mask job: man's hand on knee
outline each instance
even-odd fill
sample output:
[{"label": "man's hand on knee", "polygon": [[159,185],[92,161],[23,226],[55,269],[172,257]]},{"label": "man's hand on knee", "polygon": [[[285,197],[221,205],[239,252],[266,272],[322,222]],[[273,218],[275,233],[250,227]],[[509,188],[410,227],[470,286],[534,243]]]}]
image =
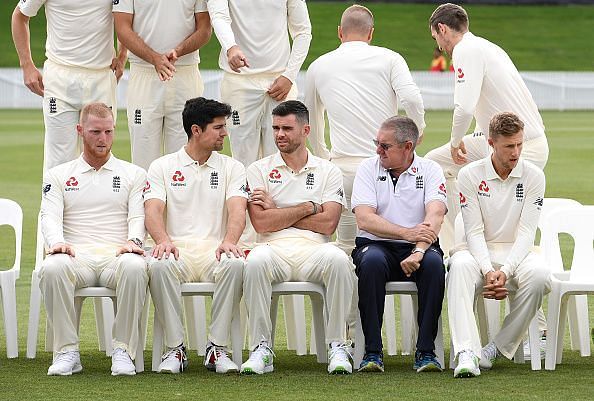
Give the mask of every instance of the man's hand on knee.
[{"label": "man's hand on knee", "polygon": [[69,255],[73,257],[75,256],[74,248],[70,245],[65,243],[56,243],[48,250],[48,254],[65,254]]}]

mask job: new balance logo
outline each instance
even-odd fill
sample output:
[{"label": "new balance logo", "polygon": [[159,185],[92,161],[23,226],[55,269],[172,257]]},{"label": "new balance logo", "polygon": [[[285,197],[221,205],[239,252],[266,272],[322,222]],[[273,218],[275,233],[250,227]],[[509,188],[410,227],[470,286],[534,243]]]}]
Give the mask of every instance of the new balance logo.
[{"label": "new balance logo", "polygon": [[535,201],[534,204],[540,207],[544,206],[543,205],[543,199],[542,197],[538,197]]},{"label": "new balance logo", "polygon": [[141,111],[140,109],[136,109],[134,113],[134,124],[136,125],[140,125],[142,124],[142,120]]}]

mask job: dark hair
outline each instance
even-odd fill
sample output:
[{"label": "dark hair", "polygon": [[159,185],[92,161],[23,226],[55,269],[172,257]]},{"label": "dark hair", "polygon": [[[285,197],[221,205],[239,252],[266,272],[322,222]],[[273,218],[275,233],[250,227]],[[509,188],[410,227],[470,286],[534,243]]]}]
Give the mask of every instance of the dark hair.
[{"label": "dark hair", "polygon": [[301,102],[297,100],[291,100],[278,104],[272,111],[272,116],[280,116],[282,117],[290,115],[295,115],[296,120],[303,125],[309,123],[309,112],[306,106]]},{"label": "dark hair", "polygon": [[230,105],[202,97],[187,99],[182,114],[183,126],[188,138],[192,137],[191,125],[197,125],[203,130],[218,117],[224,117],[228,118],[231,114],[232,110]]},{"label": "dark hair", "polygon": [[524,124],[519,118],[516,114],[509,112],[503,112],[497,114],[493,116],[489,124],[489,137],[493,138],[497,136],[512,136],[516,134],[524,129]]},{"label": "dark hair", "polygon": [[431,27],[437,31],[439,23],[444,24],[456,31],[461,32],[468,30],[469,22],[468,16],[463,7],[450,3],[445,3],[436,8],[432,14],[429,21]]}]

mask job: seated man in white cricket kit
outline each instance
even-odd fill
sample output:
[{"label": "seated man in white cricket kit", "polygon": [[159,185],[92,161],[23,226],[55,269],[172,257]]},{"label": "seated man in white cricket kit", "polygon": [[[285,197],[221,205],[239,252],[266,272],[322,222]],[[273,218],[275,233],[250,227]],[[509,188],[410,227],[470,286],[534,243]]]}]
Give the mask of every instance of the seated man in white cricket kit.
[{"label": "seated man in white cricket kit", "polygon": [[111,108],[102,103],[92,103],[83,107],[77,131],[83,142],[83,153],[79,158],[52,168],[44,174],[41,210],[41,228],[49,254],[43,261],[40,272],[40,284],[49,321],[53,329],[53,363],[48,370],[48,375],[70,375],[81,371],[77,319],[74,303],[75,289],[92,286],[103,286],[115,289],[117,298],[117,311],[113,328],[112,375],[134,375],[136,371],[132,361],[139,346],[139,322],[146,296],[148,277],[142,244],[145,234],[142,196],[147,173],[141,168],[116,158],[111,152],[114,133],[114,122]]},{"label": "seated man in white cricket kit", "polygon": [[226,120],[231,114],[231,106],[201,97],[187,100],[182,115],[184,129],[188,137],[188,143],[178,151],[155,160],[150,166],[145,194],[146,227],[156,245],[151,251],[149,263],[149,284],[157,318],[163,326],[166,350],[158,372],[178,373],[186,368],[188,362],[183,342],[184,336],[181,282],[216,282],[212,305],[212,318],[204,365],[217,373],[238,372],[238,367],[227,355],[233,311],[241,299],[242,279],[245,254],[236,244],[245,226],[247,197],[245,169],[240,162],[219,153],[227,135]]},{"label": "seated man in white cricket kit", "polygon": [[251,355],[241,368],[241,374],[261,374],[273,371],[273,356],[271,348],[272,325],[270,315],[272,284],[287,281],[308,281],[322,284],[326,289],[326,307],[327,313],[326,342],[329,346],[329,373],[351,373],[350,345],[346,343],[346,318],[351,304],[354,282],[353,268],[346,254],[337,247],[328,243],[337,226],[344,203],[342,176],[340,170],[330,162],[314,156],[306,149],[306,139],[310,131],[308,111],[303,103],[293,100],[279,104],[272,112],[272,124],[274,139],[279,152],[255,162],[247,170],[248,185],[251,191],[248,209],[252,223],[258,234],[259,245],[252,249],[246,261],[243,287],[244,299],[247,305]]},{"label": "seated man in white cricket kit", "polygon": [[[504,112],[495,115],[490,122],[488,142],[492,149],[492,154],[486,158],[476,161],[461,169],[458,178],[460,204],[465,230],[465,242],[463,249],[452,255],[448,280],[448,308],[453,347],[458,359],[458,364],[454,372],[454,377],[472,377],[480,375],[480,368],[490,369],[496,358],[502,355],[511,359],[521,343],[531,321],[541,304],[544,295],[550,288],[550,273],[543,259],[532,250],[545,190],[545,176],[537,166],[520,158],[524,139],[524,124],[514,113]],[[509,296],[510,312],[506,317],[500,330],[493,340],[482,349],[473,311],[476,297],[482,293],[484,297],[490,299],[504,299]]]}]

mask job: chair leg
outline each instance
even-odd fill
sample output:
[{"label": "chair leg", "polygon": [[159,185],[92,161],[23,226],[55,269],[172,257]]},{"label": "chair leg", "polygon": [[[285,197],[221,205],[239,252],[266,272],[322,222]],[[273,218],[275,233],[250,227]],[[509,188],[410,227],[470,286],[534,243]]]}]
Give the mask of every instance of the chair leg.
[{"label": "chair leg", "polygon": [[577,337],[581,356],[586,357],[591,355],[589,330],[588,307],[587,295],[575,295],[575,309],[569,309],[569,312],[575,314],[574,319],[577,323],[576,325]]},{"label": "chair leg", "polygon": [[355,333],[355,349],[353,357],[353,365],[354,369],[358,369],[360,365],[364,355],[365,349],[365,341],[364,334],[362,328],[362,323],[359,315],[358,314],[354,329]]},{"label": "chair leg", "polygon": [[205,297],[203,296],[185,296],[183,300],[185,312],[188,341],[188,348],[196,350],[198,355],[202,356],[204,355],[207,342],[207,331]]},{"label": "chair leg", "polygon": [[567,321],[567,295],[561,294],[560,302],[559,317],[559,324],[557,341],[557,345],[556,364],[561,364],[562,362],[564,343],[565,325]]},{"label": "chair leg", "polygon": [[[536,315],[531,321],[528,332],[529,332],[529,340],[531,355],[531,370],[541,370],[540,344],[540,332],[539,328],[538,319]],[[523,347],[524,346],[520,345],[519,349],[522,349],[523,354]]]},{"label": "chair leg", "polygon": [[0,290],[2,294],[2,298],[4,322],[5,334],[6,338],[7,354],[7,358],[14,358],[18,357],[17,317],[16,306],[16,278],[15,274],[6,272],[6,273],[0,275]]},{"label": "chair leg", "polygon": [[[488,336],[489,341],[492,341],[497,333],[499,332],[501,326],[500,317],[500,301],[496,300],[488,299],[483,299],[485,303],[486,315],[487,318]],[[506,304],[507,309],[505,314],[509,314],[509,306],[507,302]]]},{"label": "chair leg", "polygon": [[325,328],[326,326],[324,320],[324,301],[322,296],[318,294],[311,294],[310,296],[312,307],[312,313],[315,323],[316,333],[315,333],[317,357],[317,361],[320,363],[328,363],[328,355],[326,350],[325,337]]},{"label": "chair leg", "polygon": [[560,318],[560,310],[561,296],[559,291],[553,283],[553,287],[548,297],[548,310],[547,323],[548,327],[546,348],[545,365],[545,370],[555,370],[556,366],[556,356],[558,345],[557,346],[559,332]]},{"label": "chair leg", "polygon": [[295,350],[297,355],[306,355],[307,353],[305,318],[304,295],[283,295],[283,301],[287,342],[287,348],[291,350]]},{"label": "chair leg", "polygon": [[274,349],[276,326],[278,310],[279,296],[272,294],[270,314],[271,320],[272,326],[271,324],[272,329],[271,334],[271,344],[269,344],[272,349]]},{"label": "chair leg", "polygon": [[[101,298],[93,298],[94,308],[96,320],[95,321],[98,340],[99,350],[102,351],[106,351],[107,347],[105,333],[105,325],[104,316],[105,318],[103,299]],[[110,354],[106,352],[109,357]]]},{"label": "chair leg", "polygon": [[[397,343],[396,322],[394,304],[394,295],[386,295],[385,299],[384,316],[384,329],[387,340],[387,350],[388,355],[397,355]],[[401,313],[405,313],[402,307],[401,309]]]},{"label": "chair leg", "polygon": [[446,368],[445,361],[444,342],[443,335],[442,319],[440,315],[438,322],[438,330],[437,335],[435,341],[435,350],[436,356],[440,364],[444,369]]},{"label": "chair leg", "polygon": [[42,302],[41,295],[41,291],[39,285],[40,281],[36,271],[32,271],[31,284],[30,302],[28,326],[27,343],[27,349],[26,356],[31,359],[36,357],[40,317],[41,303]]},{"label": "chair leg", "polygon": [[413,311],[414,307],[413,303],[412,296],[408,295],[400,295],[400,311],[401,329],[402,351],[402,355],[411,355],[414,350],[414,346],[416,339],[416,317]]},{"label": "chair leg", "polygon": [[100,344],[103,342],[106,355],[111,356],[113,352],[113,327],[115,319],[117,304],[115,298],[111,299],[104,297],[94,298],[95,313],[96,317],[97,332]]}]

